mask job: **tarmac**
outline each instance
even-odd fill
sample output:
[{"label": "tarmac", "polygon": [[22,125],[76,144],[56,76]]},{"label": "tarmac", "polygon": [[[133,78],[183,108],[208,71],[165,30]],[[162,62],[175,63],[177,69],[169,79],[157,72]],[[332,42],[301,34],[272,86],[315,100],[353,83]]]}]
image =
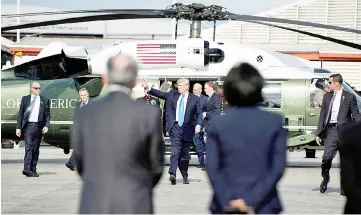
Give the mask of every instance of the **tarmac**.
[{"label": "tarmac", "polygon": [[[65,165],[71,154],[65,155],[61,149],[50,147],[41,147],[38,168],[39,178],[28,178],[22,175],[24,147],[17,149],[2,149],[1,156],[1,186],[1,214],[73,214],[77,213],[82,182],[76,171],[70,171]],[[280,194],[285,214],[342,214],[345,201],[345,197],[340,195],[339,157],[334,158],[333,167],[330,172],[331,178],[327,191],[323,195],[318,191],[321,180],[320,167],[322,151],[318,151],[315,158],[304,158],[305,152],[296,152],[288,153],[288,166],[279,185]],[[212,196],[212,192],[206,172],[193,166],[189,168],[190,185],[183,185],[180,177],[176,186],[169,183],[166,165],[161,181],[157,186],[154,192],[155,213],[162,214],[209,214],[209,203]]]}]

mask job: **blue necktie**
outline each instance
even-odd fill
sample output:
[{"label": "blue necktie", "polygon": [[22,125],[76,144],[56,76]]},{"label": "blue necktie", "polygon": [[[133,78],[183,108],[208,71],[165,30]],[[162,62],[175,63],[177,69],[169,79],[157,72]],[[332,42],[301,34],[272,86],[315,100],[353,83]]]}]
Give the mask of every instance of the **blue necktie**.
[{"label": "blue necktie", "polygon": [[179,104],[178,113],[178,125],[181,127],[183,125],[184,117],[184,96],[183,94]]}]

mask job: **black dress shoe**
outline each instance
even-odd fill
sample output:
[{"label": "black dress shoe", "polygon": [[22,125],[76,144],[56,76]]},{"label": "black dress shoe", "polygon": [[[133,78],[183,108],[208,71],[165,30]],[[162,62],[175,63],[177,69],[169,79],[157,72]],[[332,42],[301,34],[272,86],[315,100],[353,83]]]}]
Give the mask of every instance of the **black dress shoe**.
[{"label": "black dress shoe", "polygon": [[172,185],[175,185],[176,183],[176,179],[175,175],[170,175],[169,180],[170,180]]},{"label": "black dress shoe", "polygon": [[24,175],[28,177],[30,177],[34,174],[30,171],[28,170],[23,170],[22,173]]},{"label": "black dress shoe", "polygon": [[65,164],[67,168],[68,167],[71,171],[74,171],[75,168],[73,167],[75,166],[68,162]]},{"label": "black dress shoe", "polygon": [[203,164],[199,164],[198,166],[197,164],[197,168],[204,168],[204,165]]},{"label": "black dress shoe", "polygon": [[32,176],[30,177],[39,177],[39,175],[35,170],[33,173],[32,171]]},{"label": "black dress shoe", "polygon": [[343,189],[341,187],[341,190],[340,195],[345,196],[345,193]]},{"label": "black dress shoe", "polygon": [[189,184],[189,181],[187,177],[184,177],[183,180],[183,184]]},{"label": "black dress shoe", "polygon": [[321,183],[320,188],[320,192],[323,193],[327,190],[327,186],[329,181],[329,179],[323,179],[323,181]]}]

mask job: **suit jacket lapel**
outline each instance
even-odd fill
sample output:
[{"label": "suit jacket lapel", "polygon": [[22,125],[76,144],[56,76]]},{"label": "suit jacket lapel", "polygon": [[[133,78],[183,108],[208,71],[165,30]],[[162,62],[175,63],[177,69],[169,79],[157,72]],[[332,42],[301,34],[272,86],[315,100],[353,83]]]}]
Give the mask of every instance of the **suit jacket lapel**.
[{"label": "suit jacket lapel", "polygon": [[344,95],[344,92],[346,91],[342,90],[342,94],[341,97],[339,110],[338,114],[340,114],[341,111],[344,106],[344,105],[346,98]]},{"label": "suit jacket lapel", "polygon": [[44,102],[44,98],[43,97],[39,95],[40,101],[39,111],[38,114],[39,114],[38,117],[38,121],[40,121],[40,116],[42,116],[43,112]]},{"label": "suit jacket lapel", "polygon": [[189,105],[189,104],[191,100],[191,93],[188,93],[188,96],[186,105],[185,114],[187,112]]}]

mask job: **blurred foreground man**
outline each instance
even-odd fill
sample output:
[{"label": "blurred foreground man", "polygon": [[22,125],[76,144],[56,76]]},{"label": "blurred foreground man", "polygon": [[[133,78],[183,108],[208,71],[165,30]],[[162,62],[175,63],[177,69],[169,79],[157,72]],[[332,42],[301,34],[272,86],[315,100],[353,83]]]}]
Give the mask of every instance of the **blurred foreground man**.
[{"label": "blurred foreground man", "polygon": [[103,76],[103,80],[108,84],[109,94],[97,101],[93,101],[76,114],[74,129],[72,133],[73,152],[76,160],[77,169],[83,180],[83,187],[81,195],[79,214],[149,214],[153,213],[153,189],[160,179],[163,171],[164,158],[163,153],[160,113],[158,109],[132,100],[130,96],[135,85],[138,72],[137,64],[130,56],[118,55],[109,59],[107,63],[108,73]]},{"label": "blurred foreground man", "polygon": [[26,96],[22,97],[16,128],[16,134],[19,138],[23,135],[25,143],[24,170],[23,169],[22,174],[28,177],[39,177],[37,170],[37,165],[39,156],[39,152],[42,135],[48,132],[48,129],[50,125],[50,104],[49,100],[44,97],[40,95],[40,83],[34,81],[31,86],[31,94]]},{"label": "blurred foreground man", "polygon": [[342,173],[341,180],[344,185],[344,191],[347,199],[344,210],[344,214],[361,214],[361,151],[361,141],[360,143],[361,135],[361,123],[350,126],[343,131],[340,138],[342,143],[339,149],[340,157],[340,165]]},{"label": "blurred foreground man", "polygon": [[[90,102],[89,95],[88,91],[84,88],[83,88],[79,90],[80,101],[76,104],[75,111],[75,112],[77,111],[86,105]],[[74,153],[72,153],[72,154],[68,161],[65,165],[71,170],[74,171],[75,167]]]}]

